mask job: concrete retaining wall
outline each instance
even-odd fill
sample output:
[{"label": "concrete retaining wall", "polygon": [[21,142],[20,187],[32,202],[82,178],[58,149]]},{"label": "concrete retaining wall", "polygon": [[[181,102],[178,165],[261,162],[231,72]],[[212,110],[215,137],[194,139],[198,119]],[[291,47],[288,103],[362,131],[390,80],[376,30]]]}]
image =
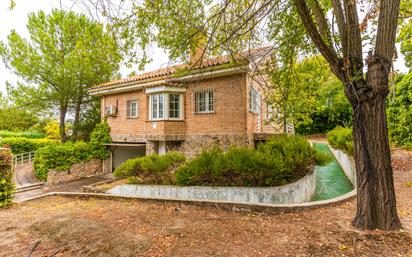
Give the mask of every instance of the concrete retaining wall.
[{"label": "concrete retaining wall", "polygon": [[329,146],[330,149],[332,153],[343,170],[346,175],[353,185],[355,189],[356,187],[356,175],[355,166],[353,158],[342,151]]},{"label": "concrete retaining wall", "polygon": [[215,187],[193,186],[184,187],[172,186],[148,185],[119,185],[105,192],[112,195],[126,197],[132,197],[150,199],[179,200],[188,201],[205,201],[229,203],[248,204],[258,204],[256,203],[273,204],[300,203],[309,201],[315,192],[316,186],[316,178],[314,172],[310,172],[303,178],[293,183],[277,187]]}]

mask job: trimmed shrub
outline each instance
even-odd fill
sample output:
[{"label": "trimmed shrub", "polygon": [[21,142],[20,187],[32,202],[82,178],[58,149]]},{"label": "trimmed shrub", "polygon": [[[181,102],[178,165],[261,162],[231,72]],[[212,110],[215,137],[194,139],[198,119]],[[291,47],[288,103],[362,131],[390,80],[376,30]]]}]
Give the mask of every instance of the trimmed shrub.
[{"label": "trimmed shrub", "polygon": [[45,138],[39,139],[34,139],[19,137],[8,137],[10,138],[5,138],[1,140],[1,146],[6,145],[10,147],[13,154],[18,154],[22,153],[35,151],[40,148],[43,147],[50,145],[55,145],[60,144],[60,142],[56,140],[46,139]]},{"label": "trimmed shrub", "polygon": [[295,136],[288,137],[282,136],[273,139],[266,143],[259,145],[257,150],[245,147],[238,147],[232,148],[225,152],[216,147],[209,150],[205,150],[195,158],[180,167],[176,172],[175,176],[177,185],[198,185],[221,186],[279,186],[291,182],[300,178],[305,175],[318,160],[325,160],[326,156],[319,157],[320,155],[309,144],[303,137]]},{"label": "trimmed shrub", "polygon": [[116,168],[114,172],[114,176],[118,178],[135,177],[128,180],[131,182],[137,183],[158,184],[172,184],[174,179],[173,171],[177,167],[184,162],[186,158],[182,153],[176,152],[169,152],[163,155],[157,155],[157,154],[136,158],[130,159],[126,161]]},{"label": "trimmed shrub", "polygon": [[49,170],[65,171],[69,169],[74,164],[82,161],[86,161],[96,157],[91,154],[91,149],[88,143],[82,142],[77,142],[75,143],[69,142],[63,144],[51,145],[38,149],[36,152],[34,160],[34,171],[37,178],[42,181],[46,181]]},{"label": "trimmed shrub", "polygon": [[333,130],[329,132],[328,132],[327,136],[329,144],[333,147],[341,150],[351,155],[355,154],[354,153],[354,145],[352,135],[352,129],[350,128],[346,128],[338,126]]},{"label": "trimmed shrub", "polygon": [[37,132],[32,132],[28,131],[24,132],[17,132],[2,130],[4,131],[0,131],[0,138],[17,137],[30,138],[35,139],[44,138],[47,136],[43,133]]},{"label": "trimmed shrub", "polygon": [[12,156],[10,151],[8,150],[0,150],[0,208],[4,207],[8,205],[12,202],[14,190],[13,174],[12,167]]}]

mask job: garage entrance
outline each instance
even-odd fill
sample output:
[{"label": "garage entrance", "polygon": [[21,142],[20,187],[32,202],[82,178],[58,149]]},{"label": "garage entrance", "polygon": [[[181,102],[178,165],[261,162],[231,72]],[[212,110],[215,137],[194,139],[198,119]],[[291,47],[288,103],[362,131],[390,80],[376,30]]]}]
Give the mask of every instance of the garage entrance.
[{"label": "garage entrance", "polygon": [[112,173],[116,167],[117,167],[125,161],[129,159],[138,157],[145,156],[146,150],[146,144],[144,143],[112,143],[108,144],[104,144],[109,148],[111,154],[110,155],[110,161],[109,168]]}]

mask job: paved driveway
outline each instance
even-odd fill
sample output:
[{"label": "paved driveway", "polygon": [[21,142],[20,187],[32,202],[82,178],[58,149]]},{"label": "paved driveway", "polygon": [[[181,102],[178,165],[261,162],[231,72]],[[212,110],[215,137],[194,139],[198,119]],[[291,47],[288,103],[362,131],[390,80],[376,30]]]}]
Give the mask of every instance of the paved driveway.
[{"label": "paved driveway", "polygon": [[82,179],[58,185],[48,186],[47,183],[40,185],[36,187],[30,188],[26,191],[21,191],[21,188],[28,187],[41,183],[34,175],[33,168],[31,163],[27,163],[22,165],[15,166],[14,180],[16,184],[17,191],[14,198],[14,202],[20,202],[29,198],[35,197],[46,193],[53,192],[81,192],[83,186],[92,184],[112,178],[113,178],[112,174],[100,174],[95,176]]}]

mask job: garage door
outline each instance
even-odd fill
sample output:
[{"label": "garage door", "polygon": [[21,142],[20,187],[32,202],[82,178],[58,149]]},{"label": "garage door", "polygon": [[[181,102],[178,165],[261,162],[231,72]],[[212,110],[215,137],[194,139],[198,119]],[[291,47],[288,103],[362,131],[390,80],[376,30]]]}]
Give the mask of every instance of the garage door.
[{"label": "garage door", "polygon": [[145,145],[140,145],[138,146],[117,146],[113,151],[113,168],[117,167],[125,161],[132,158],[144,156],[145,154],[146,149]]}]

